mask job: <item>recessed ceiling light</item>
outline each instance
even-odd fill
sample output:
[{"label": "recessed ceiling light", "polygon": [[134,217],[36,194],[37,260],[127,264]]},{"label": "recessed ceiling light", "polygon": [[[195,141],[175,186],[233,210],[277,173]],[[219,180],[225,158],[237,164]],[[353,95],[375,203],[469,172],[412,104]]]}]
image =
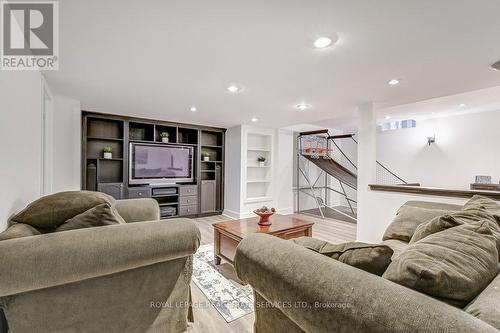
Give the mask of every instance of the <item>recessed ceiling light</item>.
[{"label": "recessed ceiling light", "polygon": [[304,103],[300,103],[295,106],[299,111],[304,111],[311,108],[312,106],[309,104]]},{"label": "recessed ceiling light", "polygon": [[191,113],[192,112],[196,112],[197,110],[197,108],[193,106],[190,108]]},{"label": "recessed ceiling light", "polygon": [[388,84],[392,86],[398,85],[400,82],[400,80],[398,79],[390,79],[392,80],[388,81]]},{"label": "recessed ceiling light", "polygon": [[313,44],[315,48],[320,48],[318,49],[326,48],[334,44],[338,39],[338,37],[336,36],[332,37],[326,36],[321,36],[316,39]]},{"label": "recessed ceiling light", "polygon": [[462,108],[467,106],[465,105],[467,104],[461,103],[463,104],[459,104],[459,107],[463,107]]},{"label": "recessed ceiling light", "polygon": [[251,120],[252,122],[256,122],[259,120],[255,117],[252,117]]},{"label": "recessed ceiling light", "polygon": [[500,71],[500,61],[498,61],[494,63],[489,67],[492,69],[496,71]]},{"label": "recessed ceiling light", "polygon": [[386,115],[385,118],[387,120],[391,119],[391,116],[390,115]]},{"label": "recessed ceiling light", "polygon": [[227,89],[229,92],[234,94],[239,92],[241,89],[241,88],[235,85],[231,85],[227,87]]}]

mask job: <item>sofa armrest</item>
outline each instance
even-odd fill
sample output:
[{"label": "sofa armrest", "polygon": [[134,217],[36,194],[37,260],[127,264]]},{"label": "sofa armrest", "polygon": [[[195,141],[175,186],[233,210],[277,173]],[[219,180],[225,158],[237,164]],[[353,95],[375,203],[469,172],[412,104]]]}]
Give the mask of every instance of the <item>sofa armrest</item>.
[{"label": "sofa armrest", "polygon": [[121,217],[127,222],[156,221],[160,219],[160,213],[159,206],[157,201],[151,198],[137,198],[139,199],[134,199],[116,200],[116,208]]},{"label": "sofa armrest", "polygon": [[189,256],[195,253],[200,243],[200,231],[190,219],[177,219],[167,222],[156,221],[150,222],[113,225],[60,232],[0,241],[0,297],[69,283],[172,260]]},{"label": "sofa armrest", "polygon": [[[334,329],[341,332],[498,332],[496,329],[461,310],[377,276],[347,265],[282,239],[264,234],[257,234],[244,238],[238,247],[235,258],[235,266],[238,277],[252,286],[255,292],[259,294],[272,305],[277,305],[286,316],[303,330],[307,332],[323,332],[327,329]],[[256,306],[269,306],[269,304],[256,304]]]}]

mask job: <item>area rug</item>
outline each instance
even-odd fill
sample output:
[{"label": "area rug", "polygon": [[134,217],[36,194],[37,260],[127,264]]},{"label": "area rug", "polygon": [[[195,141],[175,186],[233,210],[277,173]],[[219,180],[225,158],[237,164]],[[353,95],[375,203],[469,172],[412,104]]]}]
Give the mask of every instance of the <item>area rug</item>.
[{"label": "area rug", "polygon": [[201,245],[194,256],[193,265],[193,280],[196,284],[206,296],[210,302],[228,323],[248,314],[254,311],[254,302],[252,290],[249,285],[245,286],[238,285],[225,277],[215,268],[213,263],[214,255],[214,248],[213,244]]}]

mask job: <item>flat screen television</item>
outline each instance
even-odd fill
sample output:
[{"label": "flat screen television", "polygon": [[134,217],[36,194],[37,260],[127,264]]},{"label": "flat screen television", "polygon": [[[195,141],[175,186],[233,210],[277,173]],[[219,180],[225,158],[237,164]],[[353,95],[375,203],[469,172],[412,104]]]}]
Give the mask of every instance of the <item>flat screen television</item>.
[{"label": "flat screen television", "polygon": [[149,184],[153,185],[168,184],[182,182],[193,182],[193,147],[156,144],[130,143],[129,166],[129,184]]}]

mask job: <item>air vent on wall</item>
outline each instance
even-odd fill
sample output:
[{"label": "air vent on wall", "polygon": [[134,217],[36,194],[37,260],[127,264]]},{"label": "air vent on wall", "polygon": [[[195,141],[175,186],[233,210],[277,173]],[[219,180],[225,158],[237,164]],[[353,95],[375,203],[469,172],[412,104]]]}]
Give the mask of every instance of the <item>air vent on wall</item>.
[{"label": "air vent on wall", "polygon": [[490,66],[493,70],[500,71],[500,61],[498,61],[496,62]]}]

